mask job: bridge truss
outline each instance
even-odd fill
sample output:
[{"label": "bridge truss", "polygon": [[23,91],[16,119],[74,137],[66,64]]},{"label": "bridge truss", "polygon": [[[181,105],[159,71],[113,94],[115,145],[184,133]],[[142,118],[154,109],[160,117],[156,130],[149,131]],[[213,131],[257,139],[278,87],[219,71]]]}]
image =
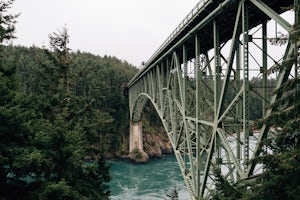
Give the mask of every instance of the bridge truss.
[{"label": "bridge truss", "polygon": [[[297,61],[299,53],[299,38],[292,37],[299,25],[299,0],[203,0],[198,4],[150,59],[139,73],[128,83],[130,113],[131,121],[136,122],[140,121],[143,109],[147,101],[151,101],[159,116],[171,142],[185,182],[192,199],[209,199],[216,189],[216,169],[231,184],[240,183],[262,172],[263,166],[255,162],[250,162],[254,157],[261,154],[263,147],[260,142],[267,137],[271,137],[270,127],[265,123],[260,130],[254,130],[249,110],[254,107],[249,99],[253,96],[259,97],[262,103],[261,110],[263,117],[269,116],[273,110],[267,106],[273,103],[279,98],[276,94],[268,95],[269,86],[266,80],[272,78],[276,79],[276,87],[271,89],[277,89],[291,77],[299,76],[299,69]],[[280,14],[293,7],[294,11],[289,13],[294,20],[289,21]],[[280,71],[277,66],[284,66]]]}]

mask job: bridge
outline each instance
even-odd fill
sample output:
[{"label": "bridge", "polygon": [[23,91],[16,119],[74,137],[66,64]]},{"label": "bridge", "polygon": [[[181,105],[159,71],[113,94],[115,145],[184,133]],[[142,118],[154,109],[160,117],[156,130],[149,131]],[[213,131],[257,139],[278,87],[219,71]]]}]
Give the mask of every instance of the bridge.
[{"label": "bridge", "polygon": [[[143,150],[141,114],[145,105],[150,101],[154,107],[163,125],[171,143],[191,199],[209,199],[215,190],[216,180],[214,169],[219,169],[223,177],[231,184],[241,184],[262,172],[263,166],[255,162],[248,162],[262,153],[261,141],[267,137],[272,137],[269,124],[264,124],[260,130],[253,129],[253,122],[248,113],[251,105],[250,96],[256,96],[260,98],[262,104],[261,108],[262,116],[266,117],[272,115],[272,108],[267,107],[279,98],[279,94],[268,95],[269,87],[267,80],[271,78],[276,79],[275,90],[285,83],[291,76],[299,76],[298,58],[300,44],[299,37],[294,37],[296,28],[299,27],[299,0],[201,0],[165,41],[128,84],[131,129],[130,150],[137,149]],[[282,14],[292,9],[289,13],[290,17],[286,17]],[[277,66],[284,66],[280,71]]]}]

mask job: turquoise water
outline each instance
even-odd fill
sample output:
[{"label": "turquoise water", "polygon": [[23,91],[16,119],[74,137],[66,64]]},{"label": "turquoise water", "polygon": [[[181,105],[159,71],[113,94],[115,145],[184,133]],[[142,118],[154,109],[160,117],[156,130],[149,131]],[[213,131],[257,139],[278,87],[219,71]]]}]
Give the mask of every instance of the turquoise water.
[{"label": "turquoise water", "polygon": [[187,191],[180,173],[179,167],[174,156],[168,156],[161,159],[152,160],[146,164],[133,164],[128,162],[120,161],[115,161],[111,162],[111,169],[110,171],[112,178],[110,185],[111,193],[111,200],[160,200],[169,199],[166,194],[171,194],[176,186],[179,196],[179,200],[189,200],[189,195]]}]

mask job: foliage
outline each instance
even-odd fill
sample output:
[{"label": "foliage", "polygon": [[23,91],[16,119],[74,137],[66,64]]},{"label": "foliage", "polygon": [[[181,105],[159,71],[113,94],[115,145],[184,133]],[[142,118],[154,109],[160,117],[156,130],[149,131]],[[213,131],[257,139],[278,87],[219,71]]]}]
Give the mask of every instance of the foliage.
[{"label": "foliage", "polygon": [[224,176],[222,176],[221,171],[218,167],[215,166],[214,169],[214,173],[216,176],[216,188],[215,193],[212,199],[215,200],[225,200],[240,199],[242,195],[241,191],[236,188],[228,182]]},{"label": "foliage", "polygon": [[136,73],[136,69],[127,63],[112,57],[102,57],[78,51],[74,53],[67,47],[68,41],[62,41],[69,39],[65,28],[60,33],[50,35],[50,49],[41,49],[34,47],[29,48],[8,46],[1,46],[0,98],[0,134],[1,138],[0,147],[0,199],[80,199],[84,198],[91,199],[108,199],[110,192],[107,184],[110,180],[109,168],[104,155],[108,155],[108,151],[118,151],[121,146],[125,134],[129,133],[127,125],[122,124],[128,120],[127,100],[123,95],[123,88],[126,82]]},{"label": "foliage", "polygon": [[[229,184],[218,172],[215,173],[219,180],[218,181],[217,189],[213,199],[231,199],[260,200],[268,199],[277,200],[287,199],[288,200],[300,199],[300,112],[300,92],[299,87],[300,83],[299,74],[299,51],[295,53],[283,62],[270,70],[272,71],[276,70],[281,72],[286,69],[289,69],[292,65],[296,68],[294,76],[287,77],[282,85],[272,93],[277,96],[276,101],[267,108],[273,111],[271,115],[257,122],[257,124],[265,124],[271,128],[269,137],[265,138],[262,142],[263,152],[252,161],[263,165],[264,169],[263,173],[257,177],[255,182],[242,186],[237,186]],[[289,42],[296,43],[299,39],[299,27],[295,26],[293,27],[297,30],[294,30]],[[279,45],[283,44],[279,40]],[[283,40],[287,40],[286,36]],[[296,32],[298,35],[294,36]]]},{"label": "foliage", "polygon": [[273,104],[268,107],[273,110],[273,114],[262,121],[267,124],[275,130],[272,137],[268,137],[263,141],[263,145],[266,147],[261,155],[255,158],[254,161],[264,165],[264,173],[256,179],[255,183],[248,183],[247,187],[244,185],[232,185],[222,176],[219,170],[215,169],[215,174],[217,178],[217,186],[213,199],[219,200],[234,199],[247,199],[251,200],[262,199],[272,199],[276,200],[287,199],[291,200],[300,198],[300,144],[300,122],[300,116],[299,112],[300,108],[300,97],[299,86],[300,82],[299,77],[290,79],[277,90],[275,92],[280,98]]},{"label": "foliage", "polygon": [[69,53],[70,49],[68,48],[69,38],[66,27],[64,27],[62,31],[59,31],[59,33],[55,33],[55,32],[49,35],[50,41],[50,48],[55,52],[51,53],[46,50],[46,52],[50,60],[57,66],[57,70],[58,72],[61,76],[59,82],[59,83],[64,85],[60,86],[65,90],[66,94],[67,101],[69,101],[70,95],[70,77],[71,63],[71,59]]},{"label": "foliage", "polygon": [[15,27],[16,19],[19,15],[20,14],[6,14],[11,5],[14,1],[15,0],[9,0],[5,1],[0,1],[0,43],[7,41],[13,38],[14,38]]},{"label": "foliage", "polygon": [[[263,143],[268,149],[260,156],[256,158],[257,162],[261,163],[265,166],[265,170],[261,177],[258,179],[258,183],[252,187],[251,192],[247,199],[286,199],[291,200],[300,198],[300,146],[300,92],[299,87],[300,83],[299,74],[299,52],[297,51],[292,55],[286,61],[276,66],[276,70],[283,71],[290,66],[294,65],[296,74],[281,85],[281,87],[274,91],[274,95],[277,95],[277,101],[268,107],[273,111],[270,116],[263,120],[264,122],[274,129],[273,137],[269,137],[264,140]],[[290,37],[290,43],[296,43],[299,41],[299,26],[295,25]]]},{"label": "foliage", "polygon": [[133,154],[135,158],[140,159],[143,157],[143,156],[140,150],[136,148],[136,149],[133,150],[132,153]]},{"label": "foliage", "polygon": [[173,190],[172,189],[171,193],[165,195],[171,200],[178,200],[178,192],[176,186],[175,186]]},{"label": "foliage", "polygon": [[255,186],[251,195],[248,199],[268,199],[266,198],[275,199],[299,199],[300,197],[300,151],[300,116],[299,112],[300,106],[300,94],[298,86],[300,82],[299,78],[289,79],[285,84],[274,93],[282,97],[272,105],[270,105],[273,110],[273,114],[264,121],[276,129],[275,134],[275,139],[269,138],[265,139],[264,143],[273,154],[266,153],[255,159],[259,162],[263,163],[265,166],[265,171],[259,180],[259,185]]}]

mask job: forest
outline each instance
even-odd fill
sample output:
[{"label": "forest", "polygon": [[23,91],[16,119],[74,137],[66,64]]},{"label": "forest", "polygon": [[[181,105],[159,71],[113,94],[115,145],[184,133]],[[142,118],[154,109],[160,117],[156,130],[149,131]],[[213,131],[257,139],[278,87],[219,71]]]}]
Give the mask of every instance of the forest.
[{"label": "forest", "polygon": [[58,33],[50,33],[49,38],[49,46],[45,48],[4,45],[5,42],[14,38],[15,25],[18,15],[11,15],[6,12],[13,1],[0,1],[1,16],[0,75],[0,194],[1,199],[108,199],[110,192],[108,184],[110,180],[109,166],[106,160],[107,152],[119,151],[128,132],[129,125],[127,99],[123,93],[124,88],[129,79],[136,73],[137,69],[131,65],[114,57],[106,56],[102,57],[79,51],[73,52],[69,47],[69,36],[66,28],[62,28]]},{"label": "forest", "polygon": [[[47,49],[7,46],[1,46],[0,54],[1,58],[1,105],[1,123],[0,127],[1,141],[0,151],[2,168],[1,173],[1,183],[9,183],[0,186],[2,195],[10,199],[19,199],[15,195],[28,193],[30,200],[35,195],[53,199],[51,195],[56,195],[59,189],[64,196],[79,197],[88,193],[93,197],[89,188],[93,188],[97,194],[99,190],[99,182],[109,182],[108,168],[103,157],[121,149],[126,142],[129,123],[127,98],[122,94],[128,80],[136,73],[137,69],[126,62],[113,57],[106,56],[102,57],[78,51],[74,53],[67,49],[67,44],[63,44],[68,37],[66,30],[50,38],[51,48]],[[76,192],[72,191],[69,187],[76,188]],[[101,176],[100,181],[94,178]],[[19,189],[23,192],[13,192]],[[104,193],[109,190],[103,188]]]},{"label": "forest", "polygon": [[[127,62],[112,56],[99,56],[86,52],[74,51],[69,48],[69,37],[67,28],[63,28],[57,32],[50,33],[48,46],[41,48],[33,46],[29,47],[6,45],[4,43],[14,38],[15,26],[17,15],[6,14],[13,1],[0,1],[0,118],[0,199],[109,199],[110,193],[108,184],[110,180],[108,158],[114,155],[126,154],[128,150],[129,122],[128,98],[124,93],[127,83],[134,75],[139,70]],[[275,151],[273,155],[258,157],[259,162],[264,163],[267,170],[256,184],[250,185],[252,189],[240,188],[231,185],[220,177],[219,182],[214,199],[271,199],[284,199],[300,199],[299,117],[299,90],[294,89],[299,85],[299,78],[290,81],[282,88],[274,92],[286,93],[274,106],[275,114],[263,121],[282,128],[276,141],[265,140],[265,144]],[[261,101],[253,95],[250,100],[251,110],[250,116],[252,120],[261,119],[261,113],[257,107],[261,107]],[[146,124],[155,124],[157,129],[161,129],[159,120],[150,107],[146,116]],[[274,85],[274,80],[269,80],[270,85]]]}]

